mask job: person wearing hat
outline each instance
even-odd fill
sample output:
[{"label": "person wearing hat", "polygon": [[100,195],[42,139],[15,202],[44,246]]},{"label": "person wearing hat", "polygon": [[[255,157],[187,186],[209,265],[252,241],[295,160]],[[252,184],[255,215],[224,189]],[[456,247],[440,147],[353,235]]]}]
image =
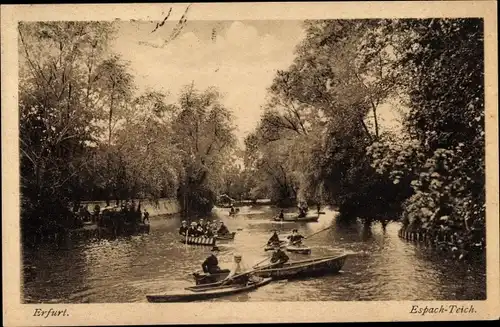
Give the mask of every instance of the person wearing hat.
[{"label": "person wearing hat", "polygon": [[289,240],[290,244],[295,245],[299,245],[302,243],[302,239],[305,237],[299,234],[298,235],[298,231],[299,230],[295,229],[292,231],[292,235],[291,235],[287,237]]},{"label": "person wearing hat", "polygon": [[187,225],[187,223],[185,220],[181,222],[181,226],[179,230],[179,234],[185,236],[189,228]]},{"label": "person wearing hat", "polygon": [[220,267],[218,265],[218,260],[216,255],[218,254],[219,250],[217,246],[214,246],[211,250],[211,255],[205,259],[205,260],[202,264],[202,268],[204,273],[212,274],[217,273],[221,271]]},{"label": "person wearing hat", "polygon": [[273,268],[282,266],[284,263],[288,262],[289,258],[285,252],[283,251],[278,247],[274,249],[270,262],[273,264]]},{"label": "person wearing hat", "polygon": [[197,226],[196,222],[192,222],[190,227],[188,229],[188,233],[189,235],[194,237],[198,236]]}]

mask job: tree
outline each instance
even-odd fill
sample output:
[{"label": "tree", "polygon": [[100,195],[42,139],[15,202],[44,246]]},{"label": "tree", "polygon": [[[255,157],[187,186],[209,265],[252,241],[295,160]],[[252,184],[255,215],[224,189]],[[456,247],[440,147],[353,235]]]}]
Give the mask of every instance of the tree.
[{"label": "tree", "polygon": [[95,135],[99,133],[99,128],[92,123],[97,114],[91,102],[99,97],[94,88],[96,78],[93,69],[104,53],[114,31],[109,23],[63,22],[54,23],[37,22],[19,24],[20,79],[19,92],[20,124],[21,175],[21,192],[24,204],[31,204],[23,206],[22,223],[24,235],[32,234],[41,228],[56,221],[64,223],[67,209],[66,198],[81,198],[82,188],[80,176],[87,167],[87,146],[95,141]]},{"label": "tree", "polygon": [[221,184],[221,177],[222,169],[235,144],[231,112],[220,103],[221,96],[217,90],[211,88],[201,92],[195,89],[193,85],[185,87],[179,98],[179,112],[176,116],[173,123],[173,142],[181,153],[184,170],[183,174],[184,178],[181,182],[179,197],[184,207],[184,213],[188,215],[188,208],[201,212],[209,212],[215,202],[218,188]]}]

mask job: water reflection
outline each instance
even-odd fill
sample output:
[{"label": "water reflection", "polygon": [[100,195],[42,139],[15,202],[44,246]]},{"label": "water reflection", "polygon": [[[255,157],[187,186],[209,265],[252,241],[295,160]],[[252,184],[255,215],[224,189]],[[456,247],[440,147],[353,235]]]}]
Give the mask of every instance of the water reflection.
[{"label": "water reflection", "polygon": [[[351,254],[340,274],[297,281],[285,281],[275,282],[251,292],[212,301],[305,301],[396,300],[444,300],[485,299],[485,276],[484,265],[473,265],[447,260],[431,250],[400,240],[397,236],[399,224],[390,222],[385,229],[380,223],[364,224],[360,222],[349,223],[336,218],[336,212],[328,211],[315,223],[281,223],[270,220],[278,212],[269,206],[241,208],[239,215],[229,217],[227,209],[216,209],[208,219],[221,219],[231,230],[238,231],[234,241],[220,242],[219,262],[222,268],[229,267],[235,252],[241,253],[246,264],[250,266],[270,256],[263,250],[273,228],[286,235],[296,227],[301,234],[307,236],[327,227],[332,227],[305,240],[313,250],[311,257],[339,254],[346,252]],[[162,292],[193,285],[192,272],[201,269],[201,263],[209,253],[209,247],[190,246],[180,242],[177,231],[180,221],[178,217],[151,217],[151,234],[85,244],[66,251],[43,248],[36,253],[26,253],[26,273],[24,279],[25,300],[29,302],[144,302],[146,294]],[[301,254],[289,254],[293,261],[309,257]]]}]

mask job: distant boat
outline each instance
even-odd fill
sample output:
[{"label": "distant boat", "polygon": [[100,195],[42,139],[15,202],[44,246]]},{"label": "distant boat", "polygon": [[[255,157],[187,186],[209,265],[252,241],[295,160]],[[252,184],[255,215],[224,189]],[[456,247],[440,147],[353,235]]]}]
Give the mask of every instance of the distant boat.
[{"label": "distant boat", "polygon": [[278,218],[280,217],[275,217],[274,220],[280,222],[280,221],[289,222],[317,222],[319,219],[319,214],[309,214],[304,217],[299,217],[299,215],[298,214],[288,215],[290,214],[286,215],[285,215],[283,219]]},{"label": "distant boat", "polygon": [[183,243],[191,245],[193,245],[214,246],[216,242],[216,238],[214,237],[199,237],[187,236],[189,237],[184,237],[180,238],[180,242]]}]

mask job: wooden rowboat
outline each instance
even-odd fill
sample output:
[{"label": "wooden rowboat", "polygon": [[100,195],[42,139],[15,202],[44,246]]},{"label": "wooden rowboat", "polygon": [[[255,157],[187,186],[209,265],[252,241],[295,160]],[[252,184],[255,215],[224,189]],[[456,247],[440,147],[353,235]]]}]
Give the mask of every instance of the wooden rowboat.
[{"label": "wooden rowboat", "polygon": [[293,222],[317,222],[319,219],[319,215],[317,214],[313,215],[307,215],[304,217],[298,217],[298,215],[288,216],[284,215],[286,216],[282,219],[281,219],[277,217],[274,218],[274,221]]},{"label": "wooden rowboat", "polygon": [[219,285],[214,287],[198,288],[200,289],[193,288],[185,289],[181,291],[174,292],[157,295],[146,295],[148,302],[188,302],[197,301],[226,296],[243,292],[252,290],[265,285],[271,282],[272,278],[262,278],[259,282],[249,283],[246,285]]},{"label": "wooden rowboat", "polygon": [[208,237],[195,237],[189,236],[187,237],[182,237],[180,240],[181,243],[183,243],[191,245],[199,245],[210,246],[214,246],[216,242],[216,238],[212,237],[206,238]]},{"label": "wooden rowboat", "polygon": [[[265,278],[282,279],[288,279],[303,278],[327,275],[338,273],[344,265],[347,255],[345,254],[340,256],[336,256],[324,257],[312,259],[288,262],[278,267],[277,264],[272,264],[258,268],[252,272],[253,275]],[[222,280],[227,277],[228,272],[222,272],[220,273],[210,275],[210,279],[206,279],[205,274],[193,274],[197,285],[201,285],[208,281],[213,282]]]},{"label": "wooden rowboat", "polygon": [[236,232],[232,232],[226,235],[217,235],[215,238],[218,240],[234,240]]},{"label": "wooden rowboat", "polygon": [[303,254],[310,254],[311,252],[311,248],[304,245],[287,245],[286,247],[286,251],[289,252]]},{"label": "wooden rowboat", "polygon": [[[270,245],[269,244],[265,246],[264,250],[266,251],[270,251],[276,249],[278,246],[276,244]],[[281,240],[280,239],[279,244],[280,242],[279,247],[282,248],[286,247],[287,241],[283,240]]]},{"label": "wooden rowboat", "polygon": [[338,273],[343,266],[347,258],[347,254],[339,256],[325,257],[292,262],[288,262],[278,267],[274,264],[271,264],[258,269],[254,274],[257,276],[265,278],[270,277],[274,279],[290,279],[325,275]]}]

